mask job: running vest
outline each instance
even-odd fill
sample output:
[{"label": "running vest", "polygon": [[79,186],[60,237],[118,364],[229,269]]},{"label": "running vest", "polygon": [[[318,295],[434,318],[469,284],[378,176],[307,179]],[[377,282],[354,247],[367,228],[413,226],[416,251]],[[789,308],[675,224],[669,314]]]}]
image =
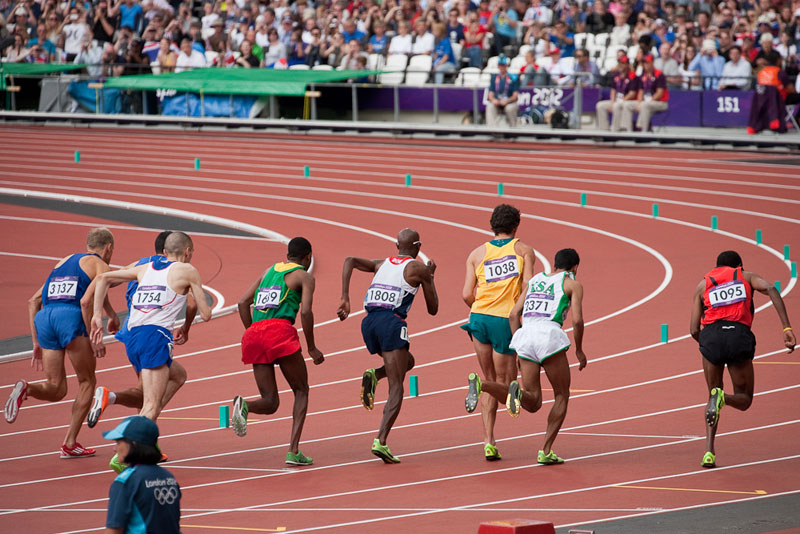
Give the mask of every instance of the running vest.
[{"label": "running vest", "polygon": [[285,276],[291,272],[305,268],[301,265],[294,263],[278,262],[269,269],[256,290],[253,307],[252,318],[253,323],[268,319],[288,319],[293,325],[300,306],[301,294],[293,290],[286,285]]},{"label": "running vest", "polygon": [[568,276],[574,279],[572,272],[563,271],[556,274],[550,275],[543,272],[535,275],[529,282],[522,312],[522,323],[526,324],[533,321],[548,320],[562,325],[571,304],[570,298],[564,293],[564,279]]},{"label": "running vest", "polygon": [[368,289],[364,299],[364,307],[367,312],[382,310],[392,311],[402,318],[406,317],[419,287],[412,287],[405,281],[404,271],[409,262],[416,260],[407,256],[402,257],[390,257],[386,259],[376,273]]},{"label": "running vest", "polygon": [[522,290],[522,276],[524,261],[523,257],[516,254],[515,247],[518,239],[514,238],[500,246],[487,242],[485,246],[485,254],[475,271],[477,282],[477,288],[475,300],[471,308],[471,312],[507,318]]},{"label": "running vest", "polygon": [[177,294],[168,284],[168,274],[176,262],[159,259],[148,264],[145,272],[132,298],[128,327],[131,329],[138,326],[149,325],[160,326],[170,331],[188,296]]},{"label": "running vest", "polygon": [[706,288],[703,294],[704,313],[700,323],[707,325],[723,320],[743,323],[749,327],[752,325],[754,309],[752,298],[752,289],[750,285],[745,279],[741,267],[734,268],[722,266],[714,269],[705,275]]},{"label": "running vest", "polygon": [[[132,298],[138,286],[138,281],[130,281],[127,287],[125,296],[128,310],[130,310],[131,306]],[[162,255],[152,255],[154,256],[144,257],[137,261],[135,266],[139,266],[147,263],[151,263],[159,259],[163,261],[167,259]]]},{"label": "running vest", "polygon": [[76,253],[71,256],[59,266],[52,270],[45,283],[42,290],[42,306],[57,304],[65,304],[80,307],[80,301],[91,282],[90,277],[80,268],[80,259],[88,255],[100,256],[93,253]]}]

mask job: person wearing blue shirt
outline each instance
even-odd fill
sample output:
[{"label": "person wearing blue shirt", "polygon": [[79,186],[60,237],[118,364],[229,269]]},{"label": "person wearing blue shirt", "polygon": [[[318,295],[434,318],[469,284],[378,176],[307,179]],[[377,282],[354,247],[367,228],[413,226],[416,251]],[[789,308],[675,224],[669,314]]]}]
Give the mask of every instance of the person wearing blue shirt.
[{"label": "person wearing blue shirt", "polygon": [[486,124],[492,127],[496,127],[500,125],[502,113],[506,116],[510,127],[514,127],[517,121],[519,83],[518,76],[508,74],[508,65],[509,61],[506,56],[500,56],[498,63],[498,73],[492,75],[490,82],[488,94],[488,102],[486,105]]},{"label": "person wearing blue shirt", "polygon": [[688,71],[699,71],[702,79],[702,85],[704,89],[718,90],[719,82],[723,72],[725,61],[722,57],[718,55],[715,41],[711,39],[707,39],[702,42],[701,54],[697,55],[690,63],[688,67]]},{"label": "person wearing blue shirt", "polygon": [[494,55],[499,55],[503,52],[503,48],[511,44],[516,37],[517,33],[518,16],[513,9],[508,9],[508,4],[507,0],[498,0],[495,9],[489,22],[489,30],[494,33],[494,38],[492,46]]},{"label": "person wearing blue shirt", "polygon": [[566,24],[562,21],[559,21],[555,23],[552,33],[549,36],[550,43],[562,51],[562,57],[570,57],[574,56],[575,47],[574,40],[574,34],[567,32]]},{"label": "person wearing blue shirt", "polygon": [[130,28],[135,32],[138,32],[143,15],[143,10],[140,4],[134,2],[134,0],[125,0],[124,3],[120,3],[113,9],[109,11],[109,16],[114,16],[118,11],[120,14],[120,27],[126,26]]},{"label": "person wearing blue shirt", "polygon": [[366,37],[364,33],[357,29],[356,24],[352,19],[349,19],[343,23],[343,28],[341,32],[344,39],[345,44],[353,40],[357,40],[363,43]]},{"label": "person wearing blue shirt", "polygon": [[132,416],[127,418],[114,429],[103,433],[104,438],[116,441],[116,454],[123,459],[127,466],[114,480],[110,488],[106,524],[106,533],[124,534],[180,534],[180,510],[181,490],[174,476],[167,470],[157,465],[162,456],[156,445],[159,434],[157,424],[144,416]]},{"label": "person wearing blue shirt", "polygon": [[439,84],[443,83],[445,74],[449,74],[456,71],[456,67],[453,49],[450,40],[447,35],[447,31],[444,23],[438,22],[433,24],[433,32],[436,40],[433,55],[433,70],[435,74],[435,83]]},{"label": "person wearing blue shirt", "polygon": [[389,41],[385,33],[385,23],[382,21],[376,21],[373,28],[375,33],[369,39],[367,47],[368,53],[373,54],[385,54],[388,47]]}]

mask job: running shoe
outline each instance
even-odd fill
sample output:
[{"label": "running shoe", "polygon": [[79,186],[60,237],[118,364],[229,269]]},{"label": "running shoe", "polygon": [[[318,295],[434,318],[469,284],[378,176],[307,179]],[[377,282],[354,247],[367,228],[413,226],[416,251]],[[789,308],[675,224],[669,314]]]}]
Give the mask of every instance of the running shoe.
[{"label": "running shoe", "polygon": [[87,421],[89,428],[93,428],[99,420],[101,415],[108,405],[108,402],[110,390],[102,385],[96,388],[93,399],[92,405],[88,414]]},{"label": "running shoe", "polygon": [[520,415],[521,405],[521,389],[518,381],[515,380],[510,383],[506,403],[507,411],[511,417],[517,417]]},{"label": "running shoe", "polygon": [[68,459],[88,457],[94,456],[96,451],[94,449],[82,447],[77,441],[74,446],[71,448],[66,447],[66,445],[62,445],[60,452],[60,458],[64,459]]},{"label": "running shoe", "polygon": [[715,468],[715,455],[710,451],[705,453],[702,460],[701,465],[704,468]]},{"label": "running shoe", "polygon": [[367,369],[362,376],[361,395],[361,401],[364,408],[371,411],[374,406],[374,398],[376,386],[378,381],[375,373],[375,369]]},{"label": "running shoe", "polygon": [[706,421],[709,426],[714,426],[718,423],[720,411],[725,405],[723,388],[713,388],[710,392],[710,397],[706,409]]},{"label": "running shoe", "polygon": [[128,468],[128,465],[120,461],[117,454],[115,454],[110,461],[109,465],[114,472],[120,475],[124,470]]},{"label": "running shoe", "polygon": [[476,373],[470,373],[468,377],[468,392],[465,401],[465,405],[467,413],[472,413],[476,409],[481,392],[481,381],[479,377]]},{"label": "running shoe", "polygon": [[161,457],[158,461],[157,463],[163,463],[169,460],[169,459],[168,455],[167,455],[161,451],[160,447],[157,443],[156,446],[155,446],[159,453],[161,453]]},{"label": "running shoe", "polygon": [[285,463],[289,465],[300,466],[307,466],[313,464],[313,458],[304,456],[300,450],[296,454],[291,452],[287,452]]},{"label": "running shoe", "polygon": [[236,396],[233,401],[232,424],[233,429],[236,435],[242,437],[246,435],[247,429],[247,419],[249,411],[246,401],[240,396]]},{"label": "running shoe", "polygon": [[20,407],[23,401],[27,399],[27,395],[28,383],[24,380],[19,380],[15,385],[5,405],[5,418],[8,423],[13,423],[16,419],[18,415]]},{"label": "running shoe", "polygon": [[501,456],[496,446],[492,444],[485,444],[484,448],[485,458],[488,461],[496,461],[501,460]]},{"label": "running shoe", "polygon": [[538,450],[537,462],[540,464],[547,465],[551,465],[560,464],[564,463],[564,459],[557,456],[552,450],[546,455],[543,450]]},{"label": "running shoe", "polygon": [[371,449],[372,453],[382,459],[383,462],[387,464],[395,464],[400,463],[400,459],[392,455],[387,445],[382,445],[377,437],[375,438]]}]

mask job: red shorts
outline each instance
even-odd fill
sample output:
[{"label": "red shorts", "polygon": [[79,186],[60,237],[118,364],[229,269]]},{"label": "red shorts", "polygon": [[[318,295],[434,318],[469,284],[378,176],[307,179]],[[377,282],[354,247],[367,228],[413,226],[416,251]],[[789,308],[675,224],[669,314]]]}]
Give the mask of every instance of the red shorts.
[{"label": "red shorts", "polygon": [[245,332],[241,340],[242,358],[243,364],[270,364],[282,357],[290,355],[301,350],[298,334],[293,325],[287,319],[266,319],[252,324]]}]

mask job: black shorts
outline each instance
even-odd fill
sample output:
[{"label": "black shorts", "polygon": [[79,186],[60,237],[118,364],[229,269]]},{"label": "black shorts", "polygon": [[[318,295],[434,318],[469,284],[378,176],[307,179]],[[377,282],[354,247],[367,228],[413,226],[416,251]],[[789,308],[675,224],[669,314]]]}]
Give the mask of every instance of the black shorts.
[{"label": "black shorts", "polygon": [[701,353],[710,363],[720,366],[737,364],[753,360],[756,346],[756,339],[749,327],[742,323],[730,321],[717,321],[702,329],[699,336],[699,345]]},{"label": "black shorts", "polygon": [[363,339],[370,354],[380,354],[409,347],[407,324],[402,318],[389,311],[370,311],[362,321],[361,327]]}]

